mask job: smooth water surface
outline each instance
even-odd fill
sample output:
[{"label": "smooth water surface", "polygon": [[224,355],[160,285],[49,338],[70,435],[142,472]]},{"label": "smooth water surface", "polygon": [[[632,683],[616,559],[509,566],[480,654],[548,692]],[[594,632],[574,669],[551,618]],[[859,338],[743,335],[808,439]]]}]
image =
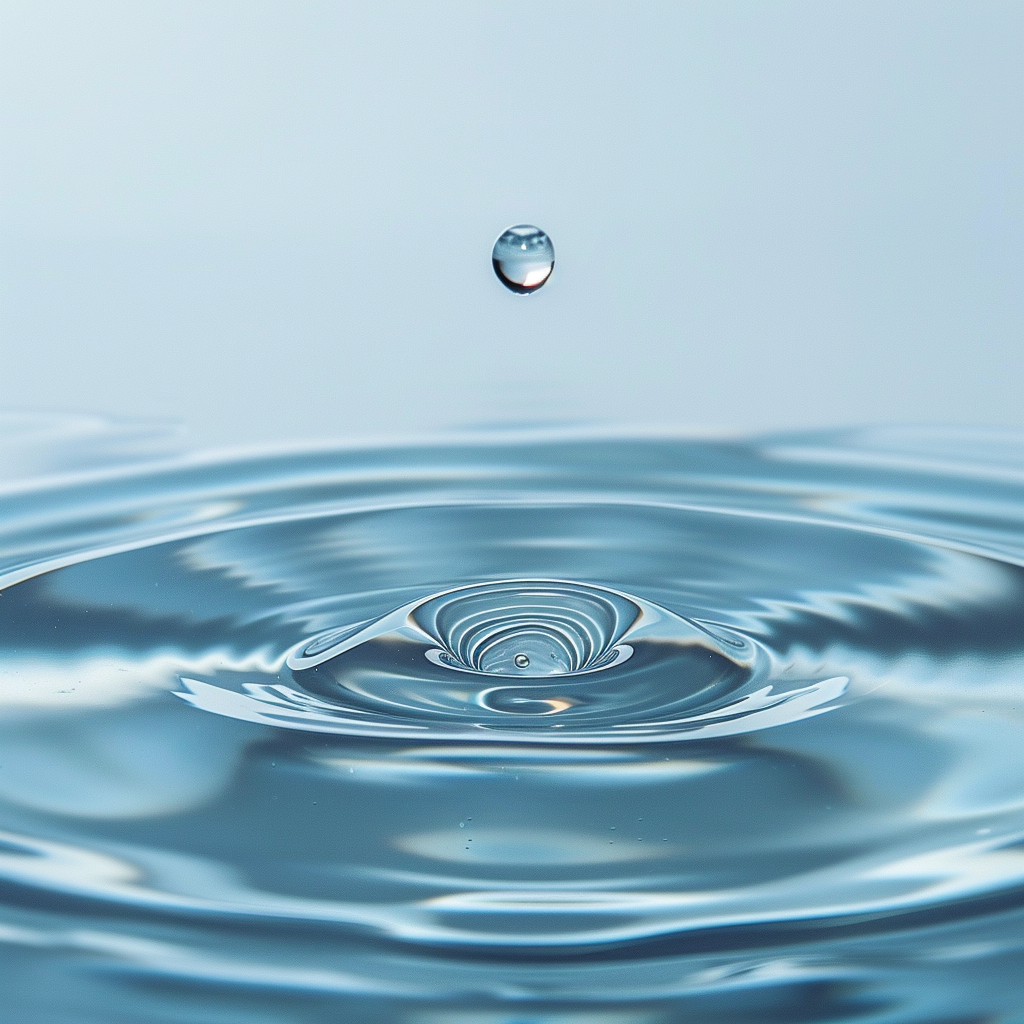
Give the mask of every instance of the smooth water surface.
[{"label": "smooth water surface", "polygon": [[0,973],[11,1024],[635,1024],[711,1021],[1020,1022],[1024,954],[1024,437],[905,429],[728,440],[514,435],[385,448],[276,452],[96,468],[4,485],[0,500]]}]

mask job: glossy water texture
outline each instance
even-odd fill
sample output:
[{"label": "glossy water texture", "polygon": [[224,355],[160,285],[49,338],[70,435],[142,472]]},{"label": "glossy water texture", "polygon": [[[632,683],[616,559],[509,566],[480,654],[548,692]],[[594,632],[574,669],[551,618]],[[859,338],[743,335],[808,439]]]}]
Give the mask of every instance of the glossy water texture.
[{"label": "glossy water texture", "polygon": [[11,1024],[675,1024],[679,1022],[1020,1022],[1024,959],[1024,439],[1008,435],[897,431],[754,438],[746,441],[515,435],[366,450],[296,451],[91,468],[4,485],[0,498],[0,985]]},{"label": "glossy water texture", "polygon": [[510,290],[518,294],[532,294],[541,288],[548,280],[554,268],[555,256],[553,245],[548,235],[540,229],[531,225],[515,225],[505,230],[495,243],[492,252],[492,265],[499,280]]}]

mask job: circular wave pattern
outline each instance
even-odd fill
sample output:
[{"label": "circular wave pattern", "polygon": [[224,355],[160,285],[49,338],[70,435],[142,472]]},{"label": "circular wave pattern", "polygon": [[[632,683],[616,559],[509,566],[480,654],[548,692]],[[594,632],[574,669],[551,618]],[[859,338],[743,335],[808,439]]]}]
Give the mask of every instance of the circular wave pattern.
[{"label": "circular wave pattern", "polygon": [[418,606],[411,614],[415,621],[439,643],[436,663],[463,670],[490,674],[529,677],[596,671],[627,659],[633,651],[626,645],[617,646],[622,634],[642,615],[639,605],[623,596],[591,587],[554,582],[525,581],[474,587],[435,597]]},{"label": "circular wave pattern", "polygon": [[[369,1024],[505,1024],[514,1019],[569,1024],[695,1019],[912,1023],[1016,1019],[1024,954],[1024,702],[1024,440],[909,432],[773,438],[744,442],[556,438],[101,468],[0,491],[0,962],[17,964],[13,1004],[25,1020],[106,1020],[114,991],[125,1020],[174,1020],[184,998],[194,1018],[311,1024],[328,1017]],[[19,979],[53,978],[45,994]]]},{"label": "circular wave pattern", "polygon": [[[242,693],[189,677],[179,695],[192,705],[232,717],[324,732],[420,737],[426,732],[436,736],[536,743],[618,743],[733,734],[818,714],[844,693],[848,681],[844,676],[812,681],[768,680],[767,655],[751,640],[719,626],[715,632],[648,601],[605,588],[559,580],[514,580],[461,587],[414,601],[371,622],[330,629],[299,644],[285,659],[296,685],[243,684]],[[557,722],[533,722],[538,717],[558,716]],[[609,670],[597,681],[591,675]]]},{"label": "circular wave pattern", "polygon": [[301,645],[288,659],[289,666],[295,669],[312,668],[367,640],[402,626],[417,631],[438,646],[425,654],[435,664],[463,671],[528,678],[595,671],[625,660],[633,653],[627,646],[619,646],[620,637],[644,614],[639,604],[622,594],[595,587],[561,581],[510,581],[465,587],[435,595],[394,612],[377,623],[357,625],[329,631]]}]

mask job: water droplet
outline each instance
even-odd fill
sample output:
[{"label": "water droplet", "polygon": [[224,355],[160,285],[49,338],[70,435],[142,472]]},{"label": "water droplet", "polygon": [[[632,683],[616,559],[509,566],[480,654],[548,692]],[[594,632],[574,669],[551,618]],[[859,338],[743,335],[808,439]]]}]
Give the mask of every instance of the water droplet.
[{"label": "water droplet", "polygon": [[517,668],[522,669],[529,667],[530,661],[528,655],[521,653],[515,656],[514,663]]},{"label": "water droplet", "polygon": [[492,253],[492,263],[496,274],[504,285],[516,294],[531,294],[544,285],[552,273],[555,260],[554,248],[548,234],[533,225],[516,225],[506,229],[496,241]]}]

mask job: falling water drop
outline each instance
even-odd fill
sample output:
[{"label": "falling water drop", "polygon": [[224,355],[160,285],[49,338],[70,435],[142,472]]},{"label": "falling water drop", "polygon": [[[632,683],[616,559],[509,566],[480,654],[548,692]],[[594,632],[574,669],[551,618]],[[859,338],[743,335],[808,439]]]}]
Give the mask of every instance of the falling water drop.
[{"label": "falling water drop", "polygon": [[505,286],[517,294],[531,294],[543,286],[549,278],[553,270],[555,258],[553,246],[548,234],[533,225],[516,225],[506,229],[496,241],[492,253],[492,262],[496,275]]}]

